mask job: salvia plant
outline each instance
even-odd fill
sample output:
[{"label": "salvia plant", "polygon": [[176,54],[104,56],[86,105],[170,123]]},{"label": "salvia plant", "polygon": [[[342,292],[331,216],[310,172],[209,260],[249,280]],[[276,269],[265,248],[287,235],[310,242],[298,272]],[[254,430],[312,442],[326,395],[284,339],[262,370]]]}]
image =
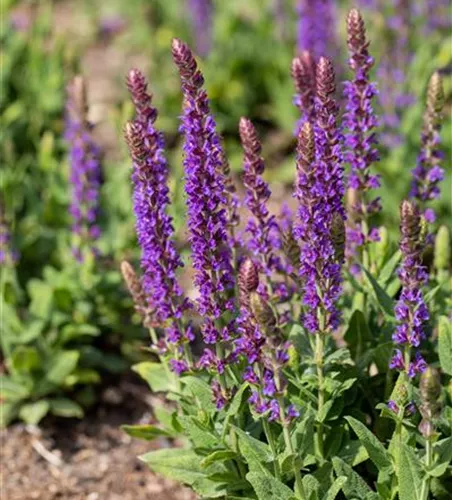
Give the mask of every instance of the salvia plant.
[{"label": "salvia plant", "polygon": [[[429,201],[438,196],[442,173],[439,137],[443,99],[441,78],[437,72],[430,79],[418,161],[413,171],[410,197],[400,202],[398,249],[384,226],[377,226],[375,218],[385,200],[377,197],[378,121],[374,108],[377,89],[371,73],[374,64],[361,14],[353,8],[346,19],[349,73],[342,100],[332,60],[328,59],[321,30],[303,33],[304,40],[292,65],[299,116],[295,161],[294,212],[284,207],[279,218],[270,211],[271,190],[264,177],[265,163],[258,131],[248,118],[241,118],[238,129],[243,149],[243,200],[237,196],[205,87],[202,73],[189,47],[178,38],[172,41],[172,56],[180,77],[183,98],[180,129],[182,135],[187,229],[195,294],[188,286],[170,215],[169,174],[163,134],[158,128],[157,113],[143,73],[133,68],[126,80],[136,112],[124,130],[133,164],[132,177],[136,231],[141,252],[140,272],[125,260],[120,268],[144,326],[150,331],[152,358],[133,367],[155,391],[165,395],[154,409],[155,423],[123,427],[130,435],[149,440],[162,436],[181,440],[182,447],[152,451],[141,457],[154,471],[190,486],[201,498],[284,500],[380,499],[421,500],[450,497],[452,486],[452,390],[452,332],[446,311],[450,305],[450,236],[447,227],[436,228]],[[300,2],[301,8],[314,10],[308,24],[321,17],[315,5],[332,10],[332,2]]]}]

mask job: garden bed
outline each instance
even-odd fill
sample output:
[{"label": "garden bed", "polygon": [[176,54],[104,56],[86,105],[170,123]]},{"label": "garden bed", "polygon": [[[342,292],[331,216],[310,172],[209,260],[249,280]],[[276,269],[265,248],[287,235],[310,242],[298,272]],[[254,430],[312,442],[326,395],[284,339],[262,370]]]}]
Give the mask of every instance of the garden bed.
[{"label": "garden bed", "polygon": [[171,500],[191,500],[195,498],[192,493],[174,483],[153,474],[137,457],[153,448],[171,446],[170,442],[164,439],[149,443],[131,438],[120,429],[121,424],[148,423],[151,419],[151,402],[148,398],[149,393],[147,388],[134,382],[122,381],[119,386],[104,390],[101,404],[81,421],[46,419],[40,428],[16,424],[1,432],[1,497],[10,500],[52,499],[89,500],[132,500],[148,499]]}]

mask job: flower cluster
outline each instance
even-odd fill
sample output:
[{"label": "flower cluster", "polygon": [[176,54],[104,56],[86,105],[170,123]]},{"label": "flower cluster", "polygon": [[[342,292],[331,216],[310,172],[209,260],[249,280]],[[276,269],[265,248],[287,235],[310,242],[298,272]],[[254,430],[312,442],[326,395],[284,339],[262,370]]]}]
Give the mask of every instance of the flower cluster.
[{"label": "flower cluster", "polygon": [[405,201],[401,204],[400,213],[400,227],[401,235],[400,248],[402,255],[402,265],[399,273],[399,277],[402,284],[402,291],[395,308],[395,313],[398,324],[392,340],[403,349],[396,349],[390,364],[390,368],[406,372],[411,378],[425,370],[426,364],[419,351],[415,351],[414,360],[411,353],[412,348],[417,349],[425,337],[424,328],[425,323],[429,318],[429,313],[424,301],[421,288],[428,277],[422,263],[422,254],[424,246],[422,231],[421,218],[418,208],[412,202]]},{"label": "flower cluster", "polygon": [[316,63],[321,56],[330,56],[335,44],[335,19],[336,17],[335,4],[332,0],[298,0],[297,6],[298,22],[298,28],[297,45],[299,54],[305,50],[311,52]]},{"label": "flower cluster", "polygon": [[136,118],[125,126],[125,135],[133,162],[132,180],[134,189],[133,195],[137,234],[142,253],[141,260],[143,290],[148,302],[148,307],[152,310],[155,321],[166,326],[167,336],[166,340],[171,344],[177,345],[190,340],[178,325],[183,312],[189,306],[187,300],[182,300],[182,291],[177,280],[177,271],[183,265],[173,240],[174,232],[171,218],[167,212],[169,201],[169,191],[167,185],[168,170],[164,154],[164,142],[162,133],[153,126],[157,116],[157,112],[147,91],[147,83],[141,71],[134,69],[129,72],[127,83],[136,111]]},{"label": "flower cluster", "polygon": [[225,185],[223,166],[223,154],[214,119],[210,112],[208,98],[203,86],[203,77],[188,46],[179,39],[174,39],[172,47],[173,59],[179,70],[184,98],[184,110],[182,120],[181,131],[184,135],[184,160],[188,213],[189,239],[191,244],[193,266],[195,270],[194,282],[200,292],[197,302],[199,313],[205,318],[203,334],[206,343],[213,344],[220,339],[221,334],[215,324],[224,312],[233,308],[229,293],[234,284],[231,259],[231,249],[227,245],[227,227]]},{"label": "flower cluster", "polygon": [[368,241],[375,241],[379,238],[377,229],[370,229],[368,223],[368,217],[382,209],[379,198],[369,199],[369,191],[380,186],[378,176],[371,174],[370,167],[379,157],[376,147],[377,142],[374,130],[378,123],[373,110],[372,102],[377,93],[376,86],[369,81],[369,74],[374,62],[368,51],[369,44],[366,38],[364,22],[358,10],[352,9],[349,14],[347,20],[348,46],[350,54],[349,65],[354,74],[354,80],[345,83],[344,93],[347,100],[345,113],[343,118],[344,126],[348,129],[345,138],[345,160],[350,163],[351,171],[348,181],[349,189],[353,190],[353,201],[350,205],[349,216],[347,227],[347,257],[352,259]]},{"label": "flower cluster", "polygon": [[421,150],[417,160],[417,164],[415,168],[412,172],[413,178],[410,195],[417,200],[420,205],[424,210],[424,216],[428,222],[434,222],[435,218],[435,212],[430,208],[425,208],[426,202],[438,198],[440,193],[439,184],[444,178],[444,171],[439,165],[443,155],[439,148],[442,109],[444,100],[444,94],[441,77],[438,73],[434,73],[431,77],[428,86],[427,95],[426,110],[424,115],[423,128],[421,139]]},{"label": "flower cluster", "polygon": [[66,126],[65,137],[70,147],[70,162],[71,166],[70,181],[72,185],[72,201],[70,207],[70,213],[73,219],[72,230],[74,236],[73,249],[74,256],[80,263],[83,259],[83,248],[88,248],[95,256],[98,252],[93,243],[100,235],[100,230],[97,222],[99,207],[99,192],[101,181],[100,150],[93,139],[92,126],[87,119],[87,105],[85,84],[82,76],[77,76],[67,85],[68,97],[66,105]]},{"label": "flower cluster", "polygon": [[268,275],[282,265],[275,251],[278,247],[278,237],[279,229],[275,217],[269,213],[266,203],[271,195],[269,187],[262,177],[265,167],[261,152],[262,148],[255,129],[251,121],[245,118],[241,118],[239,128],[241,141],[244,151],[244,173],[243,180],[246,191],[245,203],[253,217],[249,218],[246,229],[250,237],[248,246],[260,263],[261,270]]},{"label": "flower cluster", "polygon": [[[298,219],[295,229],[295,235],[301,245],[300,266],[300,275],[304,281],[305,289],[303,300],[307,308],[304,318],[305,327],[312,332],[334,330],[339,324],[339,313],[336,302],[341,291],[341,265],[345,241],[343,220],[344,212],[342,201],[344,192],[342,160],[341,156],[339,134],[336,123],[337,107],[333,97],[335,91],[334,71],[330,62],[321,57],[316,70],[317,80],[316,115],[315,129],[309,122],[305,122],[299,134],[298,141],[297,175],[296,194],[299,202]],[[322,311],[322,324],[319,323],[319,311]]]},{"label": "flower cluster", "polygon": [[282,370],[289,360],[288,351],[289,344],[283,340],[275,312],[266,299],[258,290],[259,286],[258,268],[251,259],[246,258],[241,265],[238,280],[239,291],[240,313],[237,323],[237,328],[239,336],[234,343],[235,348],[234,355],[238,357],[242,356],[248,361],[242,378],[254,387],[249,400],[257,414],[268,413],[268,420],[289,420],[299,415],[291,404],[285,409],[284,396],[286,383],[282,374]]}]

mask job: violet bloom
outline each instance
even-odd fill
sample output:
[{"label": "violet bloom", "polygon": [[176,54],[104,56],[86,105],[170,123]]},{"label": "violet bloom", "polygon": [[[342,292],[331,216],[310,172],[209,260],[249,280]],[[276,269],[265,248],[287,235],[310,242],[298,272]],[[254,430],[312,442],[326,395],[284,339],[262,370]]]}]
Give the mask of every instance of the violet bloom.
[{"label": "violet bloom", "polygon": [[380,159],[376,147],[377,141],[374,129],[378,124],[373,108],[373,99],[377,93],[375,84],[369,81],[369,74],[374,62],[373,58],[369,55],[364,23],[358,10],[352,8],[347,19],[348,45],[350,54],[349,65],[354,74],[353,81],[345,82],[344,93],[347,100],[344,118],[344,124],[347,129],[345,137],[345,159],[350,163],[351,171],[348,182],[350,188],[357,194],[350,207],[350,216],[347,226],[347,258],[353,258],[368,241],[375,241],[378,237],[378,230],[369,230],[368,217],[381,209],[379,198],[369,199],[369,191],[380,186],[379,177],[370,173],[371,164]]},{"label": "violet bloom", "polygon": [[311,52],[316,62],[323,56],[331,56],[335,48],[336,39],[335,30],[335,23],[336,15],[335,2],[332,0],[298,0],[297,4],[298,24],[298,30],[297,45],[299,54],[305,50]]},{"label": "violet bloom", "polygon": [[422,255],[424,247],[421,231],[421,217],[418,209],[412,202],[404,201],[401,206],[400,213],[401,220],[400,225],[401,234],[400,249],[402,253],[402,264],[399,273],[399,277],[402,284],[402,291],[399,299],[395,307],[395,313],[398,323],[393,338],[394,343],[402,348],[397,348],[390,364],[390,368],[406,372],[409,377],[414,377],[417,373],[421,373],[426,369],[426,364],[419,352],[415,352],[414,359],[411,354],[418,348],[421,342],[425,337],[424,326],[429,317],[428,310],[424,301],[421,289],[427,278],[427,274],[422,264]]},{"label": "violet bloom", "polygon": [[208,98],[203,86],[204,79],[188,46],[179,39],[174,39],[172,46],[173,58],[180,72],[184,101],[184,110],[182,120],[181,131],[184,135],[184,160],[188,213],[189,238],[192,249],[192,259],[195,272],[194,282],[199,291],[197,302],[199,313],[206,319],[203,326],[203,333],[208,343],[214,343],[223,338],[215,324],[225,311],[232,309],[233,303],[229,296],[234,284],[231,260],[231,248],[226,244],[228,239],[227,230],[225,183],[222,167],[223,155],[214,120],[210,112]]},{"label": "violet bloom", "polygon": [[70,147],[70,163],[71,167],[70,180],[72,187],[72,200],[69,211],[72,217],[73,247],[73,254],[78,261],[83,261],[83,249],[88,249],[96,256],[97,252],[94,243],[100,235],[100,230],[97,224],[99,205],[99,192],[101,181],[100,150],[93,139],[92,126],[87,119],[87,107],[85,83],[81,76],[76,76],[68,86],[68,97],[66,105],[66,124],[65,137]]},{"label": "violet bloom", "polygon": [[207,56],[211,50],[212,40],[213,8],[212,0],[187,0],[187,4],[188,12],[191,18],[193,30],[193,34],[196,46],[196,50],[199,55],[203,57]]},{"label": "violet bloom", "polygon": [[[305,291],[303,300],[307,308],[304,318],[305,327],[312,333],[332,331],[339,325],[339,311],[337,307],[337,301],[341,292],[341,269],[344,241],[343,221],[345,217],[342,201],[344,192],[342,160],[340,146],[340,138],[336,122],[338,110],[333,97],[335,91],[333,67],[327,59],[321,57],[317,69],[317,93],[315,130],[309,122],[305,122],[298,137],[298,145],[296,197],[298,198],[298,219],[293,232],[301,247],[300,260],[300,276],[304,281]],[[319,312],[323,319],[319,324]]]},{"label": "violet bloom", "polygon": [[242,117],[239,126],[240,136],[244,152],[244,173],[243,180],[246,190],[245,203],[252,215],[247,224],[246,231],[250,236],[249,247],[259,262],[263,272],[268,276],[274,271],[280,269],[281,265],[280,259],[275,253],[279,243],[278,238],[279,229],[275,217],[268,212],[267,202],[271,194],[268,184],[262,178],[265,166],[261,153],[262,148],[255,129],[251,121]]},{"label": "violet bloom", "polygon": [[[164,141],[163,134],[155,128],[154,124],[157,117],[157,111],[152,105],[151,97],[147,90],[147,81],[139,70],[133,69],[129,72],[127,83],[136,111],[135,120],[126,126],[126,137],[134,163],[132,177],[134,192],[133,196],[137,235],[141,250],[141,265],[143,273],[143,288],[150,304],[154,309],[158,321],[163,323],[172,318],[180,318],[187,305],[182,299],[182,291],[178,283],[176,273],[183,264],[174,244],[174,231],[171,217],[168,213],[169,199],[169,190],[167,184],[168,168],[164,153]],[[179,331],[175,336],[182,335]]]},{"label": "violet bloom", "polygon": [[426,209],[425,205],[431,200],[439,198],[440,192],[439,183],[444,179],[444,170],[438,166],[443,156],[440,150],[440,132],[442,116],[442,111],[444,99],[444,94],[441,76],[436,71],[431,77],[428,85],[427,96],[426,109],[423,122],[423,129],[421,137],[421,149],[417,161],[417,165],[412,172],[413,178],[410,195],[411,197],[416,199],[424,212],[423,214],[428,222],[434,222],[435,216],[433,209]]}]

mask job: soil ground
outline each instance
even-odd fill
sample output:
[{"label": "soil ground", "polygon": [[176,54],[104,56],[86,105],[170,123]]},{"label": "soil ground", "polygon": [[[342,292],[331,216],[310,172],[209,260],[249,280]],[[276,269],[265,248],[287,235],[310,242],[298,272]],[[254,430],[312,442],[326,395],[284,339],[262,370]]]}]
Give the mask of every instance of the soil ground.
[{"label": "soil ground", "polygon": [[147,442],[131,438],[120,429],[121,424],[151,423],[152,419],[149,389],[134,381],[127,381],[114,388],[103,390],[102,403],[82,420],[46,419],[39,428],[16,424],[1,432],[0,462],[1,466],[0,500],[57,500],[192,500],[196,498],[190,491],[152,473],[137,457],[151,449],[172,446],[167,440]]}]

